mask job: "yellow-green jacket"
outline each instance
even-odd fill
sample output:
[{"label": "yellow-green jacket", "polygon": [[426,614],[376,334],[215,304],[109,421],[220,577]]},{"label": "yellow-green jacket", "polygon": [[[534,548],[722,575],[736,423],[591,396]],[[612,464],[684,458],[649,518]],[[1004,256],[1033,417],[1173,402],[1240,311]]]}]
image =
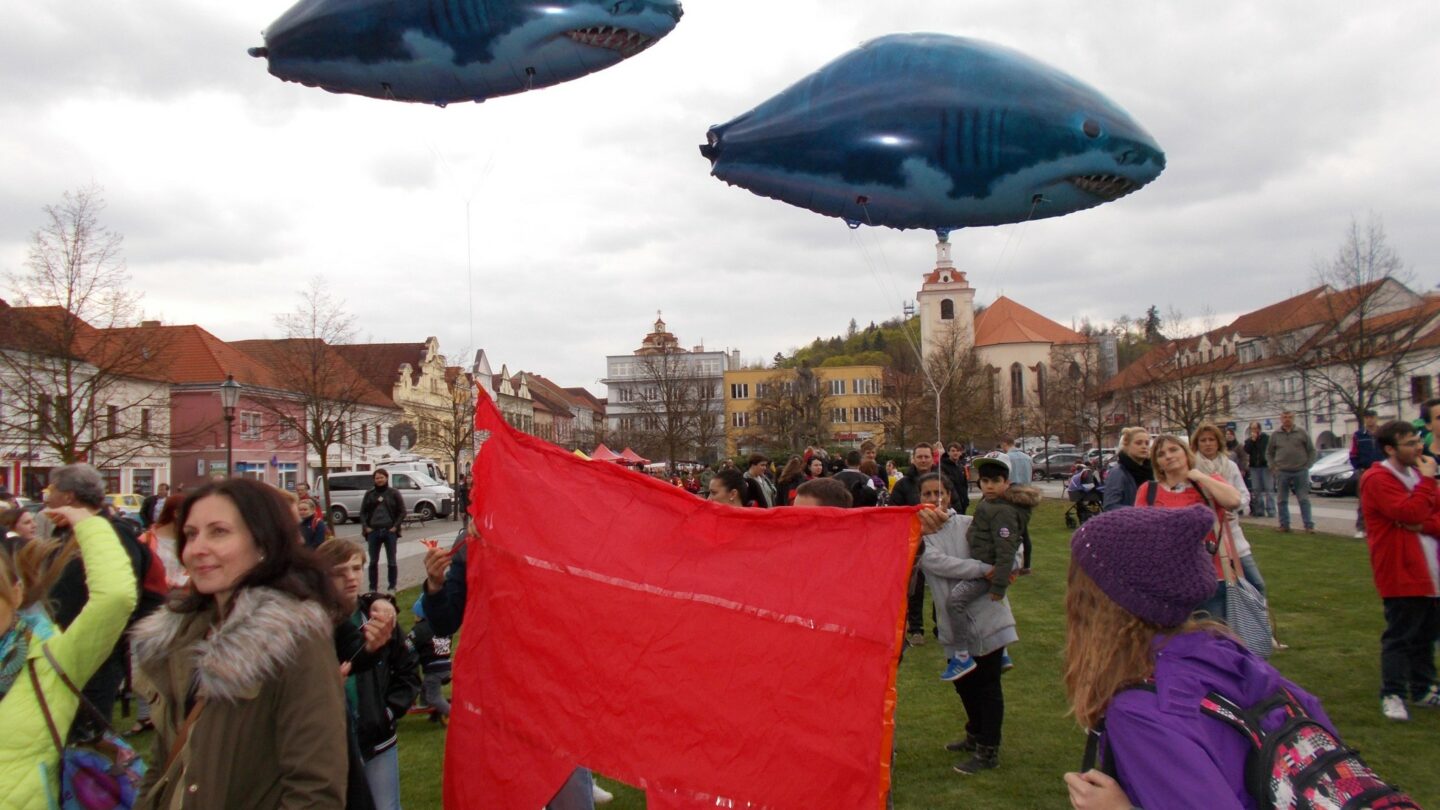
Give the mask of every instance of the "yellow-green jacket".
[{"label": "yellow-green jacket", "polygon": [[[82,687],[111,653],[137,602],[137,585],[129,557],[107,520],[97,516],[84,520],[74,528],[86,573],[89,600],[68,629],[58,632],[45,643],[72,681]],[[59,757],[27,671],[21,671],[0,707],[0,810],[47,810],[50,797],[58,794]],[[46,660],[39,641],[27,650],[53,718],[63,738],[68,731],[79,703]]]}]

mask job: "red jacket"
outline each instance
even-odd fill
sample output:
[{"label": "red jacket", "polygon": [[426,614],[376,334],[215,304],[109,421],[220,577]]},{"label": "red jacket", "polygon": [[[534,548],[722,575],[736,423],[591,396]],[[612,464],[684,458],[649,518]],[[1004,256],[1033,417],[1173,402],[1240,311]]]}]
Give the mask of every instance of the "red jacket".
[{"label": "red jacket", "polygon": [[1367,539],[1376,588],[1382,598],[1440,596],[1435,583],[1418,533],[1404,528],[1402,524],[1420,525],[1424,534],[1440,539],[1440,492],[1434,479],[1422,476],[1414,490],[1410,491],[1385,461],[1374,465],[1363,474],[1361,481],[1361,504],[1367,530]]}]

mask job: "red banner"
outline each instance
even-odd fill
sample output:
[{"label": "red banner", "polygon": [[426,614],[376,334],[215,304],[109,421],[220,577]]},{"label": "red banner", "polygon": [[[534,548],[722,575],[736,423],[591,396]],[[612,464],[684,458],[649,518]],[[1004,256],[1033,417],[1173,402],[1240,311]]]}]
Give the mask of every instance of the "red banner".
[{"label": "red banner", "polygon": [[469,541],[466,622],[454,662],[454,697],[445,768],[445,807],[530,810],[544,806],[577,765],[646,789],[650,810],[690,808],[881,808],[888,785],[896,666],[902,638],[906,584],[918,539],[918,524],[911,509],[739,509],[710,503],[668,484],[611,464],[588,461],[506,426],[490,400],[480,397],[476,428],[489,434],[476,459],[471,513],[483,538]]}]

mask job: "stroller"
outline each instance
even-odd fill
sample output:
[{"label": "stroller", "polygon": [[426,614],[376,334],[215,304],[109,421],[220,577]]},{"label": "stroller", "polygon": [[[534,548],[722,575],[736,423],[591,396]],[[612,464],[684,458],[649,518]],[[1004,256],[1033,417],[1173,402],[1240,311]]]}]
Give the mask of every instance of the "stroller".
[{"label": "stroller", "polygon": [[1066,495],[1071,504],[1064,515],[1067,528],[1076,529],[1090,518],[1100,514],[1103,504],[1101,477],[1097,471],[1082,463],[1074,474],[1067,480]]}]

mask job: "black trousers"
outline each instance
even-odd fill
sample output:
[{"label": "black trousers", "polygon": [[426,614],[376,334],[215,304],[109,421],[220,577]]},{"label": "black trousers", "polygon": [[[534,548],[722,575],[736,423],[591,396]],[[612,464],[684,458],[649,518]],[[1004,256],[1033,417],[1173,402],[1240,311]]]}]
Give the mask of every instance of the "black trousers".
[{"label": "black trousers", "polygon": [[975,658],[977,669],[953,683],[955,690],[962,700],[967,716],[965,730],[981,745],[1000,747],[1004,714],[1004,700],[1001,667],[1004,648],[1000,648],[986,655]]},{"label": "black trousers", "polygon": [[397,553],[398,537],[394,531],[377,529],[370,532],[367,538],[367,542],[369,558],[368,569],[369,586],[371,591],[378,591],[378,563],[379,551],[383,547],[386,552],[388,567],[388,589],[392,591],[396,588],[398,576]]},{"label": "black trousers", "polygon": [[1440,598],[1428,597],[1383,598],[1386,627],[1381,640],[1381,655],[1382,695],[1396,695],[1414,700],[1420,698],[1437,683],[1434,646],[1440,631]]},{"label": "black trousers", "polygon": [[[917,561],[913,568],[907,595],[906,622],[907,626],[907,635],[924,635],[924,624],[923,607],[926,582],[924,575],[919,566],[917,557]],[[931,620],[933,626],[935,623],[935,609],[932,604]]]}]

